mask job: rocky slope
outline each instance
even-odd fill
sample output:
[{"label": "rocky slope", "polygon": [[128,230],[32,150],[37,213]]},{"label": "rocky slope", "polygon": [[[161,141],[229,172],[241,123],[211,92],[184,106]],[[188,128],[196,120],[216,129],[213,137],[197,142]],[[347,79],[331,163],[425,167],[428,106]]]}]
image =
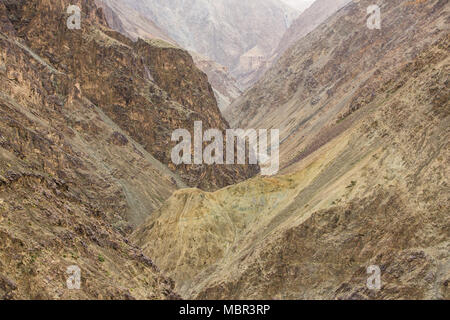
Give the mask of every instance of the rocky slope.
[{"label": "rocky slope", "polygon": [[[222,187],[250,176],[256,171],[242,166],[231,167],[181,166],[176,168],[170,160],[171,147],[176,144],[171,142],[172,131],[179,128],[193,129],[193,122],[197,120],[202,121],[204,129],[210,128],[225,129],[229,126],[221,115],[216,102],[213,91],[204,73],[197,69],[191,57],[187,52],[167,43],[157,40],[140,41],[134,42],[110,30],[105,26],[98,28],[85,24],[81,32],[68,31],[64,23],[58,22],[57,29],[51,31],[43,26],[50,18],[34,19],[42,25],[29,25],[22,20],[35,17],[24,17],[16,23],[20,29],[18,36],[25,38],[29,47],[39,56],[49,61],[58,71],[73,75],[74,83],[78,83],[83,94],[95,105],[102,109],[113,121],[160,161],[169,166],[172,171],[179,173],[188,185],[204,188]],[[37,11],[36,16],[45,15]],[[45,32],[38,32],[39,28]]]},{"label": "rocky slope", "polygon": [[[90,0],[71,1],[33,0],[0,1],[0,181],[0,297],[7,299],[54,299],[77,298],[102,299],[155,299],[176,298],[171,280],[163,276],[148,257],[127,240],[129,233],[156,209],[177,189],[191,185],[213,189],[244,179],[253,173],[246,167],[215,168],[198,166],[178,168],[170,164],[170,139],[173,129],[192,127],[194,120],[202,120],[205,127],[226,129],[227,123],[221,116],[206,75],[197,69],[187,52],[162,41],[132,41],[109,29],[103,12]],[[77,264],[82,270],[82,290],[68,290],[66,286],[66,267]],[[82,8],[82,30],[69,30],[66,25],[67,18],[66,9],[72,3]]]},{"label": "rocky slope", "polygon": [[275,57],[273,58],[277,59],[289,48],[302,38],[321,24],[328,18],[351,1],[352,0],[316,0],[305,10],[299,16],[292,24],[281,39],[279,44],[274,53]]},{"label": "rocky slope", "polygon": [[[382,2],[382,31],[365,28],[367,0],[361,0],[345,7],[291,48],[261,82],[242,98],[241,120],[231,112],[234,125],[282,129],[281,159],[284,175],[270,178],[258,177],[211,192],[186,188],[199,173],[204,190],[234,183],[252,174],[248,167],[204,167],[168,168],[169,135],[176,127],[191,127],[194,119],[225,129],[228,123],[220,116],[211,88],[187,52],[160,40],[134,42],[107,28],[106,16],[89,0],[74,1],[83,9],[82,30],[67,30],[65,8],[73,1],[33,0],[0,1],[0,235],[0,299],[116,299],[229,298],[306,299],[450,299],[449,133],[449,0],[407,1],[392,0]],[[67,290],[67,266],[74,265],[81,267],[82,290]],[[382,289],[377,291],[367,289],[367,266],[378,265],[381,270]]]},{"label": "rocky slope", "polygon": [[219,108],[222,112],[236,99],[242,94],[236,79],[230,76],[228,72],[228,68],[217,63],[207,58],[193,52],[191,54],[197,67],[208,75],[208,79],[214,91],[215,95]]},{"label": "rocky slope", "polygon": [[[41,35],[59,30],[59,39],[67,38],[63,45],[70,44],[71,33],[64,31],[65,21],[63,2],[56,4],[52,1],[1,1],[0,7],[0,169],[0,299],[163,299],[176,297],[171,280],[162,276],[151,260],[130,244],[126,237],[132,227],[138,224],[154,210],[176,189],[183,186],[182,181],[151,155],[82,92],[82,87],[61,56],[57,46],[49,46],[38,55],[31,45],[37,45]],[[68,290],[66,284],[66,268],[76,264],[81,270],[82,290]],[[103,22],[102,14],[89,2],[83,2],[85,24],[92,27]],[[100,46],[96,50],[94,38],[81,45],[92,50],[92,54],[101,54]],[[72,50],[77,51],[82,39],[80,32],[73,40]],[[72,56],[74,66],[79,65],[79,60]]]},{"label": "rocky slope", "polygon": [[312,5],[311,4],[316,0],[279,0],[296,9],[300,12],[302,12]]},{"label": "rocky slope", "polygon": [[197,53],[228,68],[230,75],[236,79],[240,85],[245,85],[257,65],[248,69],[248,59],[258,60],[259,56],[248,57],[242,61],[241,57],[251,52],[255,48],[259,48],[264,57],[269,56],[293,20],[297,15],[297,11],[277,0],[253,0],[249,1],[227,0],[208,1],[204,0],[131,0],[107,0],[111,2],[130,6],[167,33],[173,39],[184,48]]},{"label": "rocky slope", "polygon": [[[139,39],[159,39],[176,46],[180,46],[172,39],[154,23],[134,9],[129,6],[125,1],[117,0],[95,0],[103,9],[110,27],[135,41]],[[212,86],[219,108],[221,111],[228,107],[234,100],[242,94],[242,93],[236,80],[230,76],[227,68],[214,61],[195,52],[191,51],[191,54],[197,67],[202,71],[207,74],[208,80]]]},{"label": "rocky slope", "polygon": [[[421,2],[387,1],[382,2],[383,22],[381,31],[366,29],[366,9],[372,2],[361,0],[346,7],[285,53],[276,67],[236,105],[246,117],[233,119],[236,125],[283,128],[284,136],[281,158],[286,175],[270,178],[257,178],[211,193],[193,189],[177,191],[146,223],[134,232],[132,240],[154,258],[157,265],[175,280],[177,290],[183,297],[214,299],[254,298],[275,299],[450,299],[450,262],[449,169],[450,149],[448,76],[450,67],[449,5],[447,0]],[[382,287],[378,292],[367,288],[367,268],[377,264],[381,270]]]},{"label": "rocky slope", "polygon": [[167,33],[159,28],[156,24],[129,6],[124,1],[106,0],[95,0],[97,6],[102,8],[107,20],[109,26],[113,29],[121,33],[134,40],[140,39],[160,39],[172,44],[176,45],[175,41],[169,37]]},{"label": "rocky slope", "polygon": [[274,65],[287,49],[294,45],[298,41],[312,31],[338,10],[351,1],[352,0],[316,0],[302,12],[298,18],[294,20],[291,25],[282,37],[278,45],[265,60],[265,63],[259,65],[254,69],[252,71],[250,75],[245,81],[247,87],[253,86],[259,79],[263,77],[268,70]]},{"label": "rocky slope", "polygon": [[[430,4],[395,1],[381,5],[383,25],[381,30],[371,30],[366,26],[368,2],[361,1],[346,6],[329,19],[290,48],[253,88],[244,93],[224,114],[232,126],[248,128],[279,128],[282,142],[280,149],[281,167],[288,173],[291,166],[352,125],[354,117],[349,117],[364,104],[372,100],[381,86],[395,76],[397,70],[417,55],[418,51],[430,44],[434,39],[446,30],[445,10],[447,2],[438,2],[436,9]],[[423,16],[429,7],[435,20]]]}]

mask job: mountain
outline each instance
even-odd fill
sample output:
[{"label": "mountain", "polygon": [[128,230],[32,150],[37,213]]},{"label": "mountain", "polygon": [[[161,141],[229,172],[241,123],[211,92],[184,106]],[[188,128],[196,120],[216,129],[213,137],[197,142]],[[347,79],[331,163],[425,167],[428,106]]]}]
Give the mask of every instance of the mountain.
[{"label": "mountain", "polygon": [[97,6],[102,8],[107,20],[109,26],[113,29],[121,33],[134,40],[140,39],[160,39],[171,44],[176,45],[175,41],[169,37],[167,33],[159,28],[154,22],[148,19],[138,12],[127,5],[125,1],[103,0],[95,0]]},{"label": "mountain", "polygon": [[[205,74],[197,69],[189,53],[175,46],[157,39],[133,42],[129,39],[108,30],[97,30],[85,35],[79,35],[81,40],[76,38],[73,42],[82,40],[90,43],[98,43],[102,53],[106,58],[105,62],[99,63],[98,53],[80,53],[78,65],[74,65],[73,59],[74,53],[68,51],[61,41],[50,34],[42,41],[43,36],[37,34],[25,35],[32,44],[28,45],[40,56],[45,56],[53,64],[59,63],[64,72],[71,72],[75,75],[82,91],[94,104],[98,106],[118,125],[149,152],[175,172],[179,173],[189,186],[213,189],[231,184],[255,174],[258,170],[239,166],[234,167],[188,166],[175,166],[171,160],[170,144],[173,131],[180,128],[192,129],[195,120],[203,121],[204,129],[215,128],[222,130],[228,129],[228,124],[220,114],[212,89]],[[127,58],[112,58],[112,49],[119,51],[119,55]],[[35,43],[39,44],[36,48],[31,45]],[[198,176],[204,177],[199,181]]]},{"label": "mountain", "polygon": [[117,4],[119,6],[129,6],[163,30],[182,47],[226,67],[231,75],[241,84],[241,79],[250,77],[253,70],[257,68],[274,49],[294,18],[298,15],[297,11],[277,0],[252,0],[248,1],[230,0],[219,0],[215,1],[201,0],[108,0],[108,2]]},{"label": "mountain", "polygon": [[270,57],[266,59],[265,63],[260,65],[256,70],[254,70],[250,78],[246,82],[246,87],[250,87],[256,83],[277,61],[285,51],[321,24],[328,18],[341,8],[350,2],[352,0],[316,0],[305,10],[303,10],[299,17],[294,21],[286,32],[285,32],[278,45],[272,52]]},{"label": "mountain", "polygon": [[[127,24],[108,6],[98,7],[93,0],[0,0],[0,299],[315,299],[450,299],[449,137],[450,6],[447,0],[410,1],[398,0],[379,1],[382,19],[380,30],[367,28],[369,0],[352,1],[286,50],[269,71],[233,105],[228,114],[232,127],[281,129],[280,174],[272,177],[254,176],[259,168],[244,166],[175,166],[170,159],[171,133],[180,128],[192,129],[195,121],[202,121],[204,128],[228,129],[229,125],[220,112],[206,74],[198,69],[188,51],[158,38],[132,40],[107,26],[111,21],[118,30]],[[82,12],[81,29],[69,29],[67,8],[75,3]],[[74,266],[81,271],[81,290],[69,290],[67,285]],[[370,288],[373,268],[380,271],[380,288]],[[253,48],[250,53],[260,55],[262,48]]]},{"label": "mountain", "polygon": [[[198,299],[450,299],[449,182],[450,137],[449,124],[450,109],[448,88],[450,66],[448,25],[450,16],[448,0],[412,2],[393,0],[381,2],[382,30],[367,29],[367,9],[373,1],[360,0],[344,7],[288,50],[268,73],[233,106],[232,125],[250,128],[281,128],[283,140],[279,153],[284,175],[268,178],[258,177],[211,193],[193,189],[177,190],[158,211],[133,233],[132,241],[154,259],[156,265],[175,281],[175,288],[183,298]],[[369,267],[374,265],[381,271],[381,290],[370,290],[367,285]]]},{"label": "mountain", "polygon": [[328,18],[351,1],[352,0],[316,0],[305,10],[300,15],[291,25],[281,39],[277,48],[275,51],[276,58],[280,57],[285,51],[322,23]]},{"label": "mountain", "polygon": [[[138,12],[130,7],[125,1],[109,0],[96,0],[96,3],[104,10],[109,26],[115,30],[135,41],[139,39],[159,39],[176,46],[180,46],[172,39],[153,22],[143,16]],[[227,68],[209,59],[191,51],[192,56],[196,65],[199,69],[207,74],[208,80],[212,86],[219,108],[221,111],[228,107],[234,99],[240,96],[242,92],[236,80],[228,74]]]},{"label": "mountain", "polygon": [[208,75],[208,79],[215,93],[215,96],[220,110],[223,111],[237,98],[242,94],[236,79],[230,76],[228,72],[228,68],[217,63],[192,51],[191,54],[197,67]]},{"label": "mountain", "polygon": [[[85,15],[83,32],[67,30],[65,11],[70,2],[38,1],[0,1],[0,252],[0,299],[165,299],[178,297],[173,291],[173,281],[162,275],[153,262],[127,240],[127,234],[178,188],[185,186],[180,178],[155,158],[136,141],[137,136],[130,133],[112,120],[113,114],[107,110],[105,100],[97,99],[94,92],[101,95],[107,87],[111,89],[109,99],[118,99],[119,80],[115,86],[108,86],[100,78],[116,64],[123,63],[116,77],[129,72],[122,54],[137,51],[137,47],[132,48],[108,31],[104,17],[89,0],[82,3]],[[67,267],[77,265],[82,271],[82,290],[67,290]],[[118,270],[117,265],[127,265],[126,269]]]},{"label": "mountain", "polygon": [[[363,104],[372,101],[376,96],[376,91],[405,63],[414,57],[419,50],[435,38],[432,34],[434,28],[440,30],[441,26],[436,26],[440,19],[428,26],[424,24],[425,18],[417,22],[411,11],[415,6],[395,2],[391,5],[384,4],[384,27],[381,31],[368,29],[364,20],[367,16],[364,2],[358,5],[352,4],[351,9],[343,8],[335,15],[299,41],[286,52],[255,86],[246,92],[225,112],[225,116],[233,127],[254,128],[280,128],[282,143],[280,149],[281,168],[290,173],[291,166],[346,129],[354,121],[355,113]],[[357,22],[353,24],[342,19],[337,24],[336,19],[346,14],[349,19],[352,14]],[[393,6],[407,17],[397,16],[391,12]]]},{"label": "mountain", "polygon": [[[178,128],[192,129],[195,120],[202,120],[204,128],[227,129],[228,125],[221,115],[206,75],[197,68],[188,52],[161,40],[141,40],[134,42],[109,28],[103,11],[91,0],[75,1],[82,11],[81,30],[72,30],[67,27],[67,9],[74,1],[29,0],[0,1],[0,171],[0,298],[7,299],[165,299],[177,298],[172,280],[163,275],[148,257],[128,240],[130,232],[156,210],[177,189],[192,186],[213,190],[244,179],[256,173],[254,169],[243,166],[175,166],[170,159],[171,133]],[[69,291],[66,285],[66,268],[75,264],[82,270],[82,291]]]},{"label": "mountain", "polygon": [[280,0],[293,8],[297,9],[300,12],[302,12],[308,8],[315,0]]}]

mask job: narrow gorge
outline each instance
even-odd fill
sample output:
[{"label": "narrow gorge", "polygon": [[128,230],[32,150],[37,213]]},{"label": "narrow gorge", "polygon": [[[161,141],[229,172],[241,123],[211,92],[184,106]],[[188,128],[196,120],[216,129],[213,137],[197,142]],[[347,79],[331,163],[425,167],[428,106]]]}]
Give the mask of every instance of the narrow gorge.
[{"label": "narrow gorge", "polygon": [[[447,0],[410,1],[402,0],[377,1],[382,17],[380,29],[367,27],[371,0],[316,0],[295,8],[277,0],[252,1],[156,0],[0,0],[0,251],[0,299],[164,300],[169,299],[217,300],[335,300],[450,299],[450,184],[450,106],[449,102],[450,40],[450,6]],[[239,162],[240,146],[224,147],[214,163],[173,162],[174,133],[181,129],[194,138],[200,122],[204,133],[218,134],[226,145],[228,130],[279,133],[279,146],[267,148],[279,159],[277,174],[267,176],[261,162],[252,163],[251,135],[240,147],[251,149]],[[81,290],[67,288],[67,270],[70,265],[81,269]],[[381,272],[382,286],[376,290],[367,286],[368,266],[377,266]],[[80,7],[81,28],[68,29],[69,5]],[[206,158],[207,137],[196,143],[195,139],[185,148]],[[262,158],[261,135],[256,160]]]}]

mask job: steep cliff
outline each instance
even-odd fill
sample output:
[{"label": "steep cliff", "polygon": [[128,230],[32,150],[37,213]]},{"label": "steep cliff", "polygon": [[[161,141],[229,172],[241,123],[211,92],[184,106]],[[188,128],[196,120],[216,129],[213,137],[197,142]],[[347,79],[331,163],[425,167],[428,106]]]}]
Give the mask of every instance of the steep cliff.
[{"label": "steep cliff", "polygon": [[113,29],[125,35],[134,40],[140,39],[160,39],[172,44],[176,45],[176,42],[172,39],[169,36],[165,31],[159,28],[156,24],[128,5],[125,1],[107,0],[95,0],[97,5],[102,8],[109,26]]},{"label": "steep cliff", "polygon": [[269,69],[275,64],[285,51],[317,27],[338,10],[352,0],[317,0],[305,5],[307,9],[301,9],[299,17],[294,20],[290,26],[282,36],[277,46],[275,46],[270,54],[261,56],[261,61],[256,61],[248,67],[244,67],[249,64],[248,60],[255,60],[256,55],[250,54],[248,59],[241,59],[240,71],[242,74],[240,81],[244,88],[252,87],[258,80],[262,78]]},{"label": "steep cliff", "polygon": [[[372,2],[361,0],[346,7],[289,50],[267,77],[245,95],[239,110],[244,117],[236,117],[233,123],[248,126],[285,127],[285,140],[280,159],[285,168],[286,175],[270,178],[257,178],[211,193],[193,189],[177,191],[146,223],[134,232],[132,240],[154,258],[157,265],[175,280],[177,290],[185,298],[233,299],[449,299],[450,266],[449,209],[450,109],[448,88],[450,63],[449,10],[448,1],[439,0],[422,2],[386,1],[382,3],[383,21],[381,30],[366,29],[366,9]],[[367,267],[377,265],[381,271],[381,290],[372,290],[367,287]]]},{"label": "steep cliff", "polygon": [[[74,82],[79,84],[84,96],[101,109],[120,127],[160,161],[168,165],[172,171],[177,171],[190,186],[209,188],[222,187],[248,177],[257,171],[243,167],[215,167],[195,166],[175,167],[171,161],[171,135],[174,130],[180,128],[191,129],[195,120],[202,121],[205,130],[209,128],[226,129],[228,125],[221,115],[216,102],[213,91],[205,74],[196,68],[190,55],[185,51],[161,41],[141,41],[134,42],[108,29],[105,22],[98,27],[89,24],[87,20],[79,31],[68,30],[62,17],[52,10],[47,14],[48,9],[29,11],[34,16],[24,17],[18,23],[18,34],[37,55],[46,59],[59,71],[68,74]],[[31,25],[22,21],[33,21]],[[55,26],[50,29],[46,24]],[[30,3],[24,7],[34,5]]]},{"label": "steep cliff", "polygon": [[[381,7],[382,26],[381,30],[371,30],[366,26],[368,1],[360,1],[348,5],[290,48],[253,88],[244,93],[224,114],[233,126],[255,128],[279,128],[282,142],[280,149],[281,168],[290,173],[291,166],[350,127],[356,116],[354,112],[377,96],[377,90],[396,75],[396,71],[416,56],[418,52],[430,44],[446,30],[446,1],[428,3],[396,1],[384,2]],[[426,18],[425,13],[431,14]]]},{"label": "steep cliff", "polygon": [[207,58],[195,53],[191,52],[191,54],[197,67],[208,75],[208,79],[215,93],[216,98],[219,108],[222,112],[237,98],[242,94],[236,79],[230,76],[228,68],[217,63]]},{"label": "steep cliff", "polygon": [[303,11],[300,15],[292,24],[281,39],[279,44],[274,53],[274,58],[277,59],[289,48],[321,24],[328,18],[351,1],[352,0],[317,0],[312,3],[310,7]]},{"label": "steep cliff", "polygon": [[[9,1],[0,3],[0,272],[0,299],[159,299],[176,298],[171,280],[161,275],[150,259],[128,242],[127,235],[131,229],[142,221],[179,187],[185,186],[181,180],[150,154],[85,95],[79,80],[70,74],[69,59],[58,52],[61,48],[40,42],[45,36],[59,30],[58,38],[62,45],[69,43],[70,32],[63,30],[66,22],[64,3],[56,4],[52,1]],[[88,1],[82,3],[84,12],[84,23],[91,26],[103,23],[102,14]],[[68,290],[66,282],[69,276],[66,269],[74,264],[81,269],[81,290]],[[79,37],[72,47],[75,52],[81,44]],[[73,68],[81,65],[80,61],[72,57]],[[92,54],[99,53],[91,41]],[[129,266],[121,271],[116,266]]]},{"label": "steep cliff", "polygon": [[[177,128],[192,128],[194,120],[202,120],[205,128],[227,129],[227,123],[221,116],[206,75],[196,68],[190,55],[185,51],[162,41],[133,41],[109,29],[103,12],[90,0],[70,1],[36,0],[30,1],[0,1],[0,190],[0,298],[74,298],[107,299],[130,298],[153,299],[176,298],[171,280],[161,275],[150,259],[127,241],[128,234],[154,211],[177,189],[188,185],[214,189],[244,179],[252,174],[246,167],[176,167],[170,162],[171,134]],[[82,272],[82,291],[68,290],[66,286],[66,268],[71,265],[78,265]],[[67,26],[69,4],[81,7],[81,30],[71,30]]]},{"label": "steep cliff", "polygon": [[278,0],[250,0],[246,1],[232,0],[218,0],[214,1],[200,0],[125,0],[107,0],[120,6],[129,6],[138,12],[147,19],[154,22],[160,29],[164,31],[181,46],[186,49],[197,53],[228,68],[229,74],[237,80],[239,84],[245,86],[253,71],[243,67],[240,58],[254,48],[260,48],[265,58],[269,56],[291,23],[297,16],[297,11]]}]

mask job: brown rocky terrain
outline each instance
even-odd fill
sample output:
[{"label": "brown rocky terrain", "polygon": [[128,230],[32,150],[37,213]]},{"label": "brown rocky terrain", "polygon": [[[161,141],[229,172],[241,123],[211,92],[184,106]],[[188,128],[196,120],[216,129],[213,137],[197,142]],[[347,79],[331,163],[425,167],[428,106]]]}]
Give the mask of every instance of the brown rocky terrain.
[{"label": "brown rocky terrain", "polygon": [[[230,76],[236,80],[239,88],[246,87],[253,78],[253,71],[258,70],[257,66],[249,69],[243,66],[240,58],[247,53],[251,53],[253,48],[259,48],[266,59],[277,46],[281,38],[298,14],[296,10],[279,0],[217,0],[213,1],[205,0],[107,0],[110,6],[120,18],[124,15],[123,7],[130,7],[141,16],[155,24],[182,47],[226,67]],[[133,18],[130,24],[125,25],[125,30],[141,29],[141,26],[133,26],[134,21],[140,21]],[[129,20],[126,17],[119,20]],[[214,72],[211,76],[218,75]],[[216,90],[221,91],[220,87]]]},{"label": "brown rocky terrain", "polygon": [[294,20],[292,24],[284,34],[278,45],[273,51],[270,56],[266,58],[266,62],[253,71],[247,82],[247,87],[251,87],[274,65],[287,49],[291,47],[298,41],[304,37],[310,32],[312,31],[338,10],[351,1],[352,0],[316,0],[307,9],[302,12],[298,18]]},{"label": "brown rocky terrain", "polygon": [[396,72],[406,63],[412,60],[422,49],[447,32],[446,15],[447,1],[438,2],[434,7],[432,3],[393,1],[382,4],[382,30],[371,30],[366,26],[368,2],[360,1],[349,4],[290,48],[253,88],[244,93],[232,106],[225,111],[225,116],[233,127],[254,128],[279,128],[282,142],[280,149],[280,166],[287,172],[291,172],[291,166],[351,126],[355,118],[349,116],[376,97],[381,86],[396,77]]},{"label": "brown rocky terrain", "polygon": [[[196,166],[174,167],[170,158],[172,132],[179,128],[192,129],[194,120],[202,120],[205,131],[208,128],[227,129],[228,125],[221,115],[206,75],[197,69],[190,55],[185,51],[159,40],[153,40],[133,42],[108,28],[105,22],[98,27],[86,23],[80,31],[68,30],[61,16],[46,15],[48,9],[30,11],[34,16],[28,17],[21,13],[22,20],[16,22],[19,37],[26,39],[28,47],[59,71],[71,75],[75,84],[79,84],[83,94],[95,105],[102,109],[113,121],[160,161],[168,165],[171,170],[179,173],[188,185],[203,188],[223,187],[253,175],[257,171],[243,167],[208,167]],[[53,29],[43,27],[45,24],[55,25]],[[33,20],[32,26],[23,21]],[[30,2],[25,8],[34,4]]]},{"label": "brown rocky terrain", "polygon": [[[90,0],[69,1],[82,7],[82,30],[69,30],[66,26],[68,0],[0,0],[0,220],[0,299],[450,299],[449,131],[450,7],[447,0],[409,1],[392,0],[379,2],[382,12],[382,30],[370,30],[366,27],[368,0],[353,1],[288,49],[269,72],[226,113],[234,127],[280,128],[282,137],[280,157],[282,171],[279,176],[248,178],[258,169],[239,166],[196,166],[176,167],[170,164],[170,135],[175,128],[192,128],[194,121],[202,120],[205,127],[227,128],[205,74],[197,69],[190,55],[175,45],[158,39],[133,41],[107,27],[107,21],[120,23],[113,10],[106,15]],[[81,269],[81,290],[66,289],[67,267],[76,265]],[[367,266],[378,265],[381,271],[381,290],[367,288]]]},{"label": "brown rocky terrain", "polygon": [[236,99],[242,94],[236,79],[230,76],[228,68],[217,63],[205,57],[203,57],[195,53],[191,52],[191,54],[197,67],[208,75],[208,79],[215,93],[216,99],[220,110],[223,111]]},{"label": "brown rocky terrain", "polygon": [[351,1],[352,0],[317,0],[312,3],[310,7],[303,11],[300,15],[292,24],[281,39],[277,49],[275,51],[275,57],[278,58],[289,48],[321,24],[328,18]]},{"label": "brown rocky terrain", "polygon": [[134,40],[143,39],[160,39],[172,44],[176,45],[175,41],[169,37],[167,33],[159,28],[156,24],[122,1],[108,0],[95,0],[97,6],[102,8],[108,23],[109,27],[121,33]]},{"label": "brown rocky terrain", "polygon": [[[64,11],[52,1],[18,2],[3,0],[0,4],[0,116],[2,120],[0,124],[0,299],[164,299],[178,297],[173,291],[173,282],[160,274],[150,259],[128,242],[127,236],[131,227],[138,224],[156,208],[176,189],[183,186],[183,181],[152,156],[109,118],[104,111],[82,94],[80,84],[69,76],[66,70],[59,71],[51,62],[37,55],[19,35],[23,32],[19,17],[30,23],[43,23],[35,14],[35,6],[60,15]],[[66,286],[66,268],[74,264],[81,268],[82,290],[68,290]],[[83,8],[88,12],[95,9],[86,1]],[[60,22],[65,23],[64,14]]]},{"label": "brown rocky terrain", "polygon": [[[185,298],[222,299],[450,299],[450,262],[449,169],[450,149],[448,76],[450,67],[449,5],[447,0],[421,1],[382,1],[382,30],[369,30],[366,26],[366,9],[372,2],[361,0],[345,7],[287,51],[274,68],[234,106],[230,118],[233,125],[257,128],[282,128],[284,136],[280,157],[284,175],[270,178],[257,178],[211,193],[193,189],[178,191],[133,234],[132,240],[148,254],[163,271],[175,281],[176,290]],[[369,265],[381,267],[382,290],[370,290],[366,285]]]},{"label": "brown rocky terrain", "polygon": [[[0,197],[0,297],[6,299],[63,299],[68,298],[109,299],[159,299],[176,298],[173,281],[162,275],[152,261],[127,240],[129,233],[163,203],[177,189],[188,185],[214,189],[246,178],[255,172],[245,167],[176,167],[170,164],[170,139],[172,131],[178,128],[192,128],[194,120],[202,120],[204,126],[225,129],[228,125],[220,113],[206,75],[196,68],[191,57],[186,51],[162,41],[133,41],[109,29],[104,13],[91,1],[9,0],[0,2]],[[66,286],[66,267],[77,264],[82,270],[82,291],[68,290]],[[68,4],[78,5],[82,10],[82,30],[69,30],[66,25]]]}]

